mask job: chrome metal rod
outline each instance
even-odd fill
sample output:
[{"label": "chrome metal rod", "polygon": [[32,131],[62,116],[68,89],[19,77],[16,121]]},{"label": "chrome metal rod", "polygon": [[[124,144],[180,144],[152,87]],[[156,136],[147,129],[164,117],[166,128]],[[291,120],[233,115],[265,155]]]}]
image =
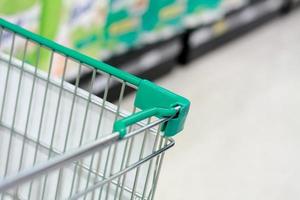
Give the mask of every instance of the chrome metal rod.
[{"label": "chrome metal rod", "polygon": [[[109,135],[102,139],[91,144],[88,144],[78,150],[71,152],[48,161],[47,163],[43,163],[31,169],[25,170],[21,172],[17,175],[13,177],[9,177],[1,181],[0,182],[0,193],[3,192],[13,186],[22,184],[39,176],[46,174],[46,173],[62,167],[70,163],[78,160],[88,155],[90,155],[97,151],[99,151],[104,148],[120,140],[119,133],[114,133]],[[124,137],[122,140],[132,137],[137,134],[142,132],[170,119],[168,118],[164,118],[156,121],[137,130],[132,132]]]},{"label": "chrome metal rod", "polygon": [[93,186],[73,196],[70,200],[74,200],[79,198],[85,195],[90,192],[91,192],[107,183],[112,182],[110,181],[122,175],[123,174],[128,172],[132,170],[146,162],[159,155],[164,152],[170,148],[174,146],[175,142],[172,140],[171,139],[171,143],[160,149],[154,152],[143,159],[131,165],[115,174],[108,179],[101,181],[97,183]]},{"label": "chrome metal rod", "polygon": [[43,163],[31,169],[25,170],[21,172],[16,176],[10,178],[4,179],[4,180],[0,182],[0,193],[5,191],[11,187],[17,185],[19,185],[40,176],[46,174],[44,173],[49,172],[62,167],[65,165],[80,159],[90,154],[106,147],[119,140],[119,135],[118,133],[114,133],[104,138],[89,145],[87,145],[78,150],[52,159],[45,163]]}]

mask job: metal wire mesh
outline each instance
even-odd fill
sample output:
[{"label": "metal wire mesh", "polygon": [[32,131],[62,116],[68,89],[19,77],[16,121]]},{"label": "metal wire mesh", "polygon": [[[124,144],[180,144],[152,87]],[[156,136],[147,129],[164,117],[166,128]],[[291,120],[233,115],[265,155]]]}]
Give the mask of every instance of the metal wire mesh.
[{"label": "metal wire mesh", "polygon": [[[171,140],[160,136],[160,127],[165,119],[149,119],[128,128],[128,137],[121,139],[113,131],[113,125],[115,121],[137,111],[133,104],[122,105],[126,90],[136,90],[136,87],[125,81],[86,65],[56,51],[15,33],[0,26],[0,146],[0,185],[12,177],[23,175],[29,176],[25,181],[15,183],[0,193],[0,199],[140,199],[153,199],[164,152],[175,143]],[[84,151],[84,155],[79,157],[74,160],[65,162],[54,170],[40,172],[38,176],[30,176],[30,170],[43,166],[65,154],[71,154],[79,149],[83,149],[95,141],[99,141],[100,146],[94,151]],[[110,82],[117,82],[121,84],[118,101],[113,104],[107,100],[110,91]],[[87,84],[81,84],[80,75],[87,70],[93,70]],[[93,92],[99,85],[99,81],[105,85],[102,98],[94,96]],[[65,81],[71,71],[76,73],[76,79],[73,85]],[[60,77],[55,76],[54,66],[63,70]],[[123,110],[132,110],[127,113]],[[38,69],[46,69],[46,72]]]}]

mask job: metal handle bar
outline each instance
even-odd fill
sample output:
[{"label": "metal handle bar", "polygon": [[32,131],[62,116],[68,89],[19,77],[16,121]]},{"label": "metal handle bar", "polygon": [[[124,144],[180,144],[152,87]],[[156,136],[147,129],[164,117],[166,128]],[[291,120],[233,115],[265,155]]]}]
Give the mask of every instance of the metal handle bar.
[{"label": "metal handle bar", "polygon": [[113,133],[104,138],[87,145],[79,149],[69,153],[63,154],[65,155],[58,156],[47,162],[39,164],[32,168],[27,170],[22,171],[15,176],[6,178],[6,179],[0,181],[0,193],[7,191],[11,187],[21,184],[40,176],[48,172],[50,172],[60,168],[66,165],[82,158],[88,155],[90,155],[118,141],[127,139],[132,137],[136,135],[161,123],[167,122],[170,118],[164,118],[154,121],[154,122],[144,126],[141,128],[126,135],[125,137],[121,138],[118,132]]}]

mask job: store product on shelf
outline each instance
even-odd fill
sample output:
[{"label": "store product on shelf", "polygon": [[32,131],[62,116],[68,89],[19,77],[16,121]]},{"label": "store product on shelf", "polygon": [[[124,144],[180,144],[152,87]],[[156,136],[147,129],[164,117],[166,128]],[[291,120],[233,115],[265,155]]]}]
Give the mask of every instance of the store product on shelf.
[{"label": "store product on shelf", "polygon": [[222,11],[219,7],[222,1],[223,0],[209,0],[211,1],[203,0],[186,0],[186,6],[187,4],[186,11],[184,21],[184,23],[185,27],[190,28],[197,26],[204,23],[208,23],[215,20],[221,16],[222,12]]},{"label": "store product on shelf", "polygon": [[[64,45],[77,50],[92,57],[96,58],[100,58],[107,54],[104,49],[104,28],[106,20],[107,12],[107,1],[89,0],[84,1],[80,0],[62,0],[62,9],[60,18],[59,27],[55,40]],[[59,76],[62,76],[64,69],[65,60],[61,57],[57,56],[55,59],[55,63],[53,73]],[[67,69],[66,76],[71,77],[78,73],[78,64],[74,63],[73,65],[69,64]],[[48,16],[49,15],[54,12],[49,12]]]},{"label": "store product on shelf", "polygon": [[109,4],[107,18],[105,27],[104,31],[104,35],[106,43],[105,48],[110,50],[116,54],[122,53],[126,51],[130,48],[138,44],[140,31],[141,21],[140,15],[144,11],[147,4],[147,0],[134,0],[130,1],[126,0],[111,0]]},{"label": "store product on shelf", "polygon": [[[59,24],[61,16],[61,0],[42,0],[44,1],[36,0],[0,0],[0,17],[29,30],[30,31],[38,33],[50,39],[56,39],[57,34],[59,29]],[[26,53],[25,57],[28,62],[36,66],[41,69],[47,70],[49,66],[48,61],[49,63],[50,53],[44,50],[40,50],[36,45],[29,43],[26,49]],[[5,48],[10,49],[12,44],[17,56],[22,57],[25,51],[25,45],[20,38],[16,37],[10,32],[6,32],[4,31],[1,38],[1,48]],[[39,60],[39,63],[37,63],[37,55]],[[53,13],[56,13],[54,18]]]},{"label": "store product on shelf", "polygon": [[[127,1],[123,0],[114,0],[110,1],[106,0],[101,1],[97,0],[89,0],[85,1],[79,0],[64,0],[64,5],[65,13],[62,19],[60,31],[56,40],[60,43],[77,50],[94,58],[103,60],[108,58],[112,55],[115,55],[127,51],[138,43],[140,24],[140,13],[143,12],[145,6],[142,0]],[[57,59],[56,69],[54,69],[54,73],[61,77],[63,70],[64,60]],[[74,77],[78,71],[78,65],[74,64],[74,66],[69,66],[66,73],[68,77]]]},{"label": "store product on shelf", "polygon": [[221,0],[209,0],[211,1],[203,0],[186,0],[187,4],[186,13],[188,14],[192,14],[201,12],[207,9],[212,9],[216,8],[220,4]]},{"label": "store product on shelf", "polygon": [[157,41],[163,39],[169,38],[183,30],[182,21],[185,12],[186,4],[185,0],[164,0],[156,1],[150,0],[148,3],[148,7],[142,17],[142,38],[143,42],[149,43]]},{"label": "store product on shelf", "polygon": [[[38,0],[0,0],[0,17],[5,19],[13,23],[23,27],[29,30],[34,32],[38,32],[39,28],[39,18],[41,7],[40,1]],[[9,49],[11,47],[13,39],[13,34],[10,32],[5,31],[2,33],[1,42],[1,46],[0,48]],[[14,47],[15,51],[20,51],[21,54],[21,46],[25,46],[16,38],[14,43]]]},{"label": "store product on shelf", "polygon": [[89,0],[85,1],[79,0],[66,0],[65,6],[68,11],[68,15],[64,25],[63,26],[63,33],[60,34],[60,39],[63,43],[84,53],[97,58],[101,57],[101,53],[100,47],[103,45],[104,29],[107,13],[107,1]]}]

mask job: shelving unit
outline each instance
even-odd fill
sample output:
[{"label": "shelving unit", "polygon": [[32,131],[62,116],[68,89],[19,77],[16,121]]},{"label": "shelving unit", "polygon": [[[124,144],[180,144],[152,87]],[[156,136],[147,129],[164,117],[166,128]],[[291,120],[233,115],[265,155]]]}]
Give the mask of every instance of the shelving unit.
[{"label": "shelving unit", "polygon": [[[182,66],[218,47],[249,32],[259,26],[277,17],[279,17],[285,7],[291,5],[294,7],[299,4],[300,0],[252,0],[228,10],[220,15],[215,15],[215,18],[211,18],[208,22],[191,28],[187,28],[184,32],[173,36],[167,39],[163,39],[146,45],[134,48],[124,53],[112,57],[103,61],[105,62],[141,77],[152,80],[156,79],[166,74],[179,64]],[[102,80],[104,80],[101,76],[96,77],[97,89],[93,92],[101,97],[103,95],[105,84]],[[108,94],[108,98],[113,99],[118,99],[118,93],[121,86],[113,82],[109,85],[113,87],[115,92]],[[84,88],[88,87],[87,78],[90,77],[90,73],[86,73],[81,77],[80,86]],[[70,83],[75,81],[70,79]]]}]

